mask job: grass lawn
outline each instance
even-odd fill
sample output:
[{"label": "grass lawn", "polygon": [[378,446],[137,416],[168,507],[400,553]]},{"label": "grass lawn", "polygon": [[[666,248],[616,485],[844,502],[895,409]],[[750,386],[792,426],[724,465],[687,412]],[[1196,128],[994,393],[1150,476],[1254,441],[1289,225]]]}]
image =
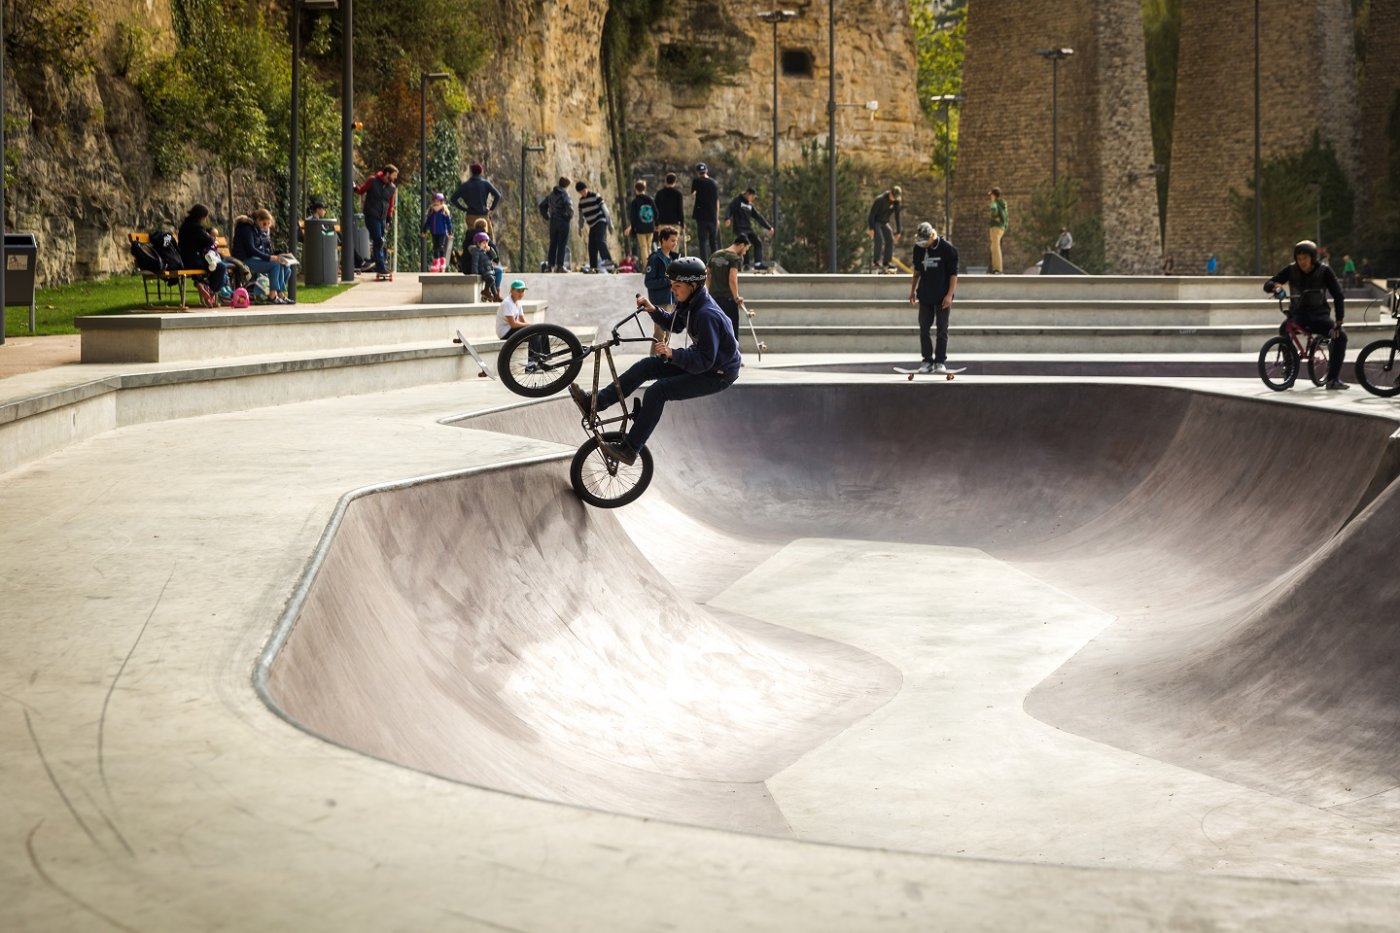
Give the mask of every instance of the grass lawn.
[{"label": "grass lawn", "polygon": [[[143,286],[139,276],[114,276],[103,280],[76,283],[39,289],[36,296],[37,335],[77,334],[74,319],[81,316],[118,314],[146,310]],[[298,285],[297,297],[300,303],[319,303],[353,286],[348,283],[331,285]],[[7,307],[5,311],[5,337],[28,336],[28,307]],[[191,284],[188,295],[192,300],[192,307],[198,307],[198,296]]]}]

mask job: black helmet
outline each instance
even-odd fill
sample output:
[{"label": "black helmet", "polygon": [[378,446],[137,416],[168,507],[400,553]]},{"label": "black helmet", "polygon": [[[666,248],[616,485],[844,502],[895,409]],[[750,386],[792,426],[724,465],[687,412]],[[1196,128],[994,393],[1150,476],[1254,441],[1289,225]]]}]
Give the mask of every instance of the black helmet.
[{"label": "black helmet", "polygon": [[687,256],[677,259],[670,263],[667,269],[667,276],[671,281],[696,284],[706,282],[706,265],[700,258]]},{"label": "black helmet", "polygon": [[1318,259],[1319,253],[1317,244],[1310,240],[1302,240],[1295,244],[1293,251],[1294,258],[1301,254],[1307,254],[1315,264]]}]

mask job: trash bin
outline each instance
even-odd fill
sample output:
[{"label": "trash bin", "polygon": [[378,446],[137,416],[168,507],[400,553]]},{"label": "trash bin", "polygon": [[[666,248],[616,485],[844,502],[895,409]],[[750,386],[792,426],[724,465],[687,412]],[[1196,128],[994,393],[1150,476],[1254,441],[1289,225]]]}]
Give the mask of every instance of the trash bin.
[{"label": "trash bin", "polygon": [[356,213],[354,217],[354,255],[367,262],[371,259],[371,239],[362,213]]},{"label": "trash bin", "polygon": [[[5,233],[4,238],[4,303],[6,307],[25,306],[29,307],[29,326],[31,335],[36,332],[36,318],[35,295],[37,268],[37,239],[33,234],[15,233]],[[3,328],[0,328],[0,342],[3,342]]]},{"label": "trash bin", "polygon": [[338,221],[332,218],[306,219],[303,258],[306,285],[325,285],[336,284],[339,280],[338,251],[338,240],[335,228]]}]

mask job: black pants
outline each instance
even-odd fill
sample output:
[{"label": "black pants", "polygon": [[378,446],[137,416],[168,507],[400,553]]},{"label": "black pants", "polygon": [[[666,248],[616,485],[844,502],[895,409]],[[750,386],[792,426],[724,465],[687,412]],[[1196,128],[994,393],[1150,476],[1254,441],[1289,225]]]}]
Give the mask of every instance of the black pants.
[{"label": "black pants", "polygon": [[712,296],[719,307],[730,319],[736,339],[740,331],[739,320],[739,306],[737,300],[733,298],[714,296],[712,292]]},{"label": "black pants", "polygon": [[596,271],[601,271],[600,258],[610,266],[613,261],[607,243],[607,224],[601,222],[588,228],[588,245],[590,266]]},{"label": "black pants", "polygon": [[[920,342],[922,358],[924,362],[946,363],[946,355],[950,312],[950,308],[942,307],[942,297],[932,304],[920,301],[919,310]],[[930,336],[931,329],[936,325],[936,347]]]},{"label": "black pants", "polygon": [[744,259],[745,269],[749,268],[754,264],[761,264],[763,260],[762,243],[758,234],[754,230],[750,229],[737,232],[736,236],[742,234],[749,244],[749,250]]},{"label": "black pants", "polygon": [[553,269],[562,269],[565,262],[570,230],[570,219],[551,219],[549,223],[549,241],[547,259],[549,266]]},{"label": "black pants", "polygon": [[719,249],[718,220],[702,220],[697,218],[696,223],[698,232],[697,243],[700,258],[707,263],[710,254]]},{"label": "black pants", "polygon": [[[717,393],[728,387],[737,379],[738,370],[731,374],[710,373],[694,374],[688,373],[661,357],[647,357],[635,363],[617,378],[624,397],[631,395],[644,381],[656,380],[644,393],[641,406],[629,429],[627,439],[633,450],[641,450],[658,424],[667,401],[694,398]],[[616,390],[611,383],[599,389],[597,404],[599,412],[616,403],[618,399]]]},{"label": "black pants", "polygon": [[[1290,318],[1310,334],[1315,334],[1325,336],[1330,335],[1335,325],[1329,314],[1296,315]],[[1329,382],[1338,380],[1343,365],[1347,342],[1347,335],[1343,332],[1332,339],[1329,348],[1329,362],[1327,378]],[[1280,326],[1279,334],[1287,337],[1286,322]]]},{"label": "black pants", "polygon": [[890,223],[877,224],[874,228],[874,251],[871,263],[882,268],[890,266],[892,262],[894,243],[894,235]]}]

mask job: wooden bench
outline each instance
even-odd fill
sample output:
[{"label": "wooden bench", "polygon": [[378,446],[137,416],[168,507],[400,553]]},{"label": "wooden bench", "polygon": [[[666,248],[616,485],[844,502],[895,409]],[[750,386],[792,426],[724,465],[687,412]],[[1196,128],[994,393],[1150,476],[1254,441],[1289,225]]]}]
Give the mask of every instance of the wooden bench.
[{"label": "wooden bench", "polygon": [[216,250],[227,266],[228,274],[228,284],[233,288],[246,287],[251,278],[251,270],[240,260],[231,256],[227,236],[220,235],[215,237]]},{"label": "wooden bench", "polygon": [[[178,310],[187,310],[187,282],[204,274],[204,270],[194,269],[187,269],[153,272],[137,268],[142,279],[147,309],[155,309],[159,307],[172,308],[176,307],[169,303],[178,292],[179,299]],[[149,233],[129,233],[130,244],[150,245]],[[151,290],[152,282],[155,286],[155,302],[152,301]]]}]

